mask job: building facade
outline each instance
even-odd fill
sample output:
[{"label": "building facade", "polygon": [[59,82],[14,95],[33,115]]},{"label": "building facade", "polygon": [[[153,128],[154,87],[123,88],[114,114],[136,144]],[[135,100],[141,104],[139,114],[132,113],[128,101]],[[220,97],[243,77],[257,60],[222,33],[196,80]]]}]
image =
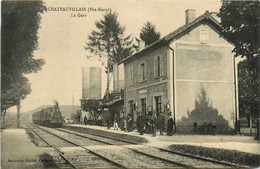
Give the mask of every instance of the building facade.
[{"label": "building facade", "polygon": [[218,21],[208,11],[196,19],[194,10],[186,10],[186,24],[173,32],[162,38],[131,56],[120,62],[124,63],[125,71],[125,94],[124,103],[127,113],[131,114],[136,121],[136,111],[147,113],[148,107],[154,111],[158,116],[161,111],[166,117],[170,112],[176,120],[177,131],[192,132],[204,124],[209,123],[220,129],[234,128],[235,123],[238,119],[238,114],[236,98],[236,70],[234,58],[231,50],[235,47],[225,39],[221,34],[222,29]]}]

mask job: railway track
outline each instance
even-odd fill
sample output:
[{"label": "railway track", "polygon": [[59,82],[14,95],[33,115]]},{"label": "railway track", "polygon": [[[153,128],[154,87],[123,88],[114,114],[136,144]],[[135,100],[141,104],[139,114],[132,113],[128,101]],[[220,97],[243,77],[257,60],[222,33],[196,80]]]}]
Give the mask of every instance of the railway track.
[{"label": "railway track", "polygon": [[[29,129],[44,141],[44,142],[55,150],[63,160],[65,160],[67,164],[66,165],[62,164],[61,167],[64,168],[87,168],[85,167],[91,168],[95,167],[98,168],[102,167],[109,168],[125,168],[125,167],[118,164],[113,161],[98,154],[90,150],[85,147],[71,141],[48,131],[42,128],[35,125],[34,126],[26,127]],[[81,148],[82,149],[77,149],[73,154],[62,151],[62,148],[56,147],[55,143],[51,143],[45,139],[42,135],[43,135],[43,133],[39,134],[39,131],[36,130],[39,129],[60,139],[72,145],[72,146]]]},{"label": "railway track", "polygon": [[[65,129],[52,129],[44,127],[37,127],[62,139],[67,141],[75,146],[80,147],[84,150],[91,153],[104,160],[113,164],[112,168],[116,167],[121,168],[154,168],[159,167],[168,168],[183,167],[187,168],[192,167],[206,168],[241,167],[234,164],[218,161],[212,159],[204,158],[192,155],[185,154],[169,150],[151,146],[143,144],[139,145],[135,142],[118,138],[112,138],[109,136],[101,136],[97,134],[82,133]],[[75,164],[75,166],[80,167],[85,167],[89,166],[93,168],[98,166],[95,164],[90,164],[90,162],[86,160],[86,155],[77,156],[76,160],[77,159],[82,159],[80,164]],[[84,146],[84,145],[79,143],[80,141],[70,140],[75,137],[79,140],[81,139],[87,141],[91,140],[92,142],[96,142],[95,146],[91,145]],[[64,138],[65,134],[72,135],[68,138]],[[102,166],[103,169],[107,167]]]},{"label": "railway track", "polygon": [[[225,168],[229,167],[236,168],[248,168],[248,166],[242,166],[232,163],[221,161],[215,159],[198,156],[190,154],[183,153],[176,151],[175,151],[168,149],[157,147],[145,144],[141,144],[142,145],[146,147],[147,147],[159,150],[165,152],[178,155],[185,157],[186,157],[199,160],[202,161],[208,162],[210,163],[214,163],[225,167]],[[91,131],[83,130],[85,131],[80,130],[80,128],[70,128],[70,130],[63,129],[57,129],[67,132],[72,132],[71,130],[73,130],[73,132],[78,131],[80,133],[88,134],[90,135],[100,137],[97,139],[104,138],[113,139],[119,141],[121,141],[128,144],[139,144],[141,143],[134,142],[136,141],[122,139],[120,138],[114,138],[108,135],[102,135],[98,133],[95,133]],[[191,167],[193,166],[188,166]]]}]

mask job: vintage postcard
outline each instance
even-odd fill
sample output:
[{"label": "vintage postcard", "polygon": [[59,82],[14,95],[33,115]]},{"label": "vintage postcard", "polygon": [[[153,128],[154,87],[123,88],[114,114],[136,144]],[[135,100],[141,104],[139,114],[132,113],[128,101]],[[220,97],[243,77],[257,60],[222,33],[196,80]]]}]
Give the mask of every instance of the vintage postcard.
[{"label": "vintage postcard", "polygon": [[[123,0],[24,0],[20,1],[2,0],[1,5],[1,163],[2,169],[29,168],[224,168],[259,167],[260,152],[259,135],[259,111],[256,106],[260,98],[255,89],[260,80],[255,77],[259,68],[254,64],[260,59],[254,44],[254,31],[256,26],[258,1],[184,0]],[[247,38],[241,35],[247,32]]]}]

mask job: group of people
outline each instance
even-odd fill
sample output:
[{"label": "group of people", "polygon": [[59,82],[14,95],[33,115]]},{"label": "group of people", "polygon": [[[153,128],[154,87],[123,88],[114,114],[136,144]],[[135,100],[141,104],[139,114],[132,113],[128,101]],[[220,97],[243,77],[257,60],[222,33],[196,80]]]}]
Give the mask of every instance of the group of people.
[{"label": "group of people", "polygon": [[[150,134],[152,134],[152,136],[156,136],[157,129],[158,131],[159,129],[160,135],[163,135],[163,131],[165,131],[165,127],[167,126],[167,135],[172,135],[174,131],[175,127],[175,122],[173,118],[171,113],[168,114],[168,118],[166,122],[165,117],[162,112],[160,113],[158,117],[157,117],[156,113],[151,112],[146,114],[145,114],[141,112],[137,112],[137,116],[136,123],[134,123],[133,115],[130,112],[125,118],[124,116],[120,117],[115,114],[113,121],[110,121],[108,117],[107,120],[107,127],[109,130],[112,126],[115,130],[120,130],[125,131],[132,132],[136,127],[141,136],[145,133]],[[100,114],[97,119],[97,125],[98,125],[102,126],[102,122],[103,118]],[[85,114],[84,120],[84,124],[86,125],[88,120]]]},{"label": "group of people", "polygon": [[[165,126],[166,120],[162,112],[160,114],[157,118],[157,115],[155,113],[145,114],[145,116],[142,112],[138,112],[137,114],[136,127],[141,136],[142,135],[145,133],[150,134],[155,137],[156,135],[157,130],[159,130],[161,136],[162,134],[163,136],[163,132],[165,129],[165,127],[167,125],[167,135],[172,135],[174,131],[175,126],[175,122],[170,112],[168,115],[167,124]],[[129,119],[127,127],[130,129],[132,128],[133,122],[131,118],[132,117],[127,118]]]}]

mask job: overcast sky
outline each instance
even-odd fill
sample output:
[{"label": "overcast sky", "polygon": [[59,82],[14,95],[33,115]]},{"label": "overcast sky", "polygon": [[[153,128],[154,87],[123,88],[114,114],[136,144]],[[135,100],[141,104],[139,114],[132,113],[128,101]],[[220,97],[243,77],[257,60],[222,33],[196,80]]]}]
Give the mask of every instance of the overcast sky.
[{"label": "overcast sky", "polygon": [[[42,105],[48,105],[53,104],[53,100],[58,100],[60,105],[72,105],[72,94],[74,97],[74,105],[80,105],[80,101],[82,88],[82,67],[93,66],[102,67],[101,62],[94,58],[88,61],[86,57],[87,53],[84,48],[88,36],[95,27],[95,21],[101,19],[105,13],[100,11],[91,12],[85,11],[80,12],[62,11],[50,11],[55,7],[65,7],[90,8],[95,8],[110,9],[118,13],[118,19],[121,25],[125,26],[126,30],[125,35],[131,34],[133,38],[139,37],[140,30],[146,21],[150,21],[156,25],[156,30],[161,32],[161,37],[166,35],[184,24],[185,20],[185,9],[196,9],[196,17],[202,14],[207,10],[211,12],[218,12],[221,5],[220,1],[212,0],[195,0],[191,1],[185,0],[123,0],[86,0],[82,1],[78,0],[45,0],[46,6],[49,10],[42,15],[41,26],[39,30],[39,49],[34,52],[36,58],[44,58],[46,63],[41,70],[36,74],[27,75],[31,83],[32,91],[21,103],[21,111],[24,112],[38,107]],[[102,93],[104,93],[106,80],[104,70],[103,72],[103,85]],[[72,17],[70,16],[74,14],[77,16],[79,13],[87,17]],[[8,110],[17,111],[14,107]]]}]

